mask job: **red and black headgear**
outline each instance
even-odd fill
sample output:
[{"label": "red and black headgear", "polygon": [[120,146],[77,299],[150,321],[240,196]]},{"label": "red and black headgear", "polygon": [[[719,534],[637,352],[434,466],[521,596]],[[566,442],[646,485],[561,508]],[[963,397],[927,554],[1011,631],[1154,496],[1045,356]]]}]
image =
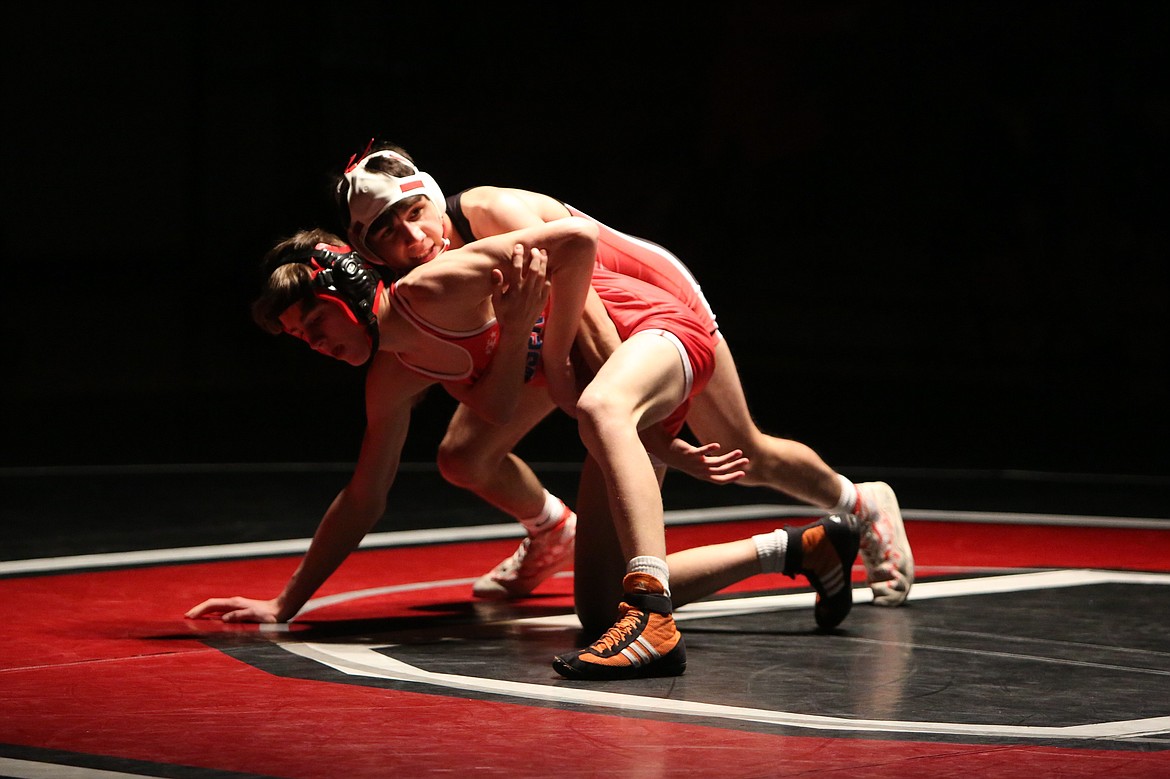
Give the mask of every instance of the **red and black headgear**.
[{"label": "red and black headgear", "polygon": [[281,258],[281,264],[303,263],[309,266],[312,272],[313,288],[317,297],[340,305],[355,323],[366,326],[371,343],[371,359],[378,349],[379,337],[377,314],[377,299],[383,287],[382,276],[347,245],[336,246],[318,242],[312,249],[302,249],[294,251]]}]

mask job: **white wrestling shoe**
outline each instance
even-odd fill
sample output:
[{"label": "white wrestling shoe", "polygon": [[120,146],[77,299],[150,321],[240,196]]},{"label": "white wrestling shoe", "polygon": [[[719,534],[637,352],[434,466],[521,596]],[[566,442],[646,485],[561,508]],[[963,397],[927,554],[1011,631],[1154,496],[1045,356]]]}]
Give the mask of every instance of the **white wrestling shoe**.
[{"label": "white wrestling shoe", "polygon": [[473,586],[473,594],[479,598],[496,600],[522,597],[529,594],[542,582],[571,563],[573,556],[577,515],[566,507],[564,517],[557,525],[543,532],[525,538],[514,553],[476,581]]},{"label": "white wrestling shoe", "polygon": [[868,516],[861,517],[861,540],[860,551],[866,571],[867,581],[873,592],[873,603],[883,606],[896,606],[905,602],[914,580],[914,561],[895,492],[884,482],[870,482],[856,485],[869,512]]}]

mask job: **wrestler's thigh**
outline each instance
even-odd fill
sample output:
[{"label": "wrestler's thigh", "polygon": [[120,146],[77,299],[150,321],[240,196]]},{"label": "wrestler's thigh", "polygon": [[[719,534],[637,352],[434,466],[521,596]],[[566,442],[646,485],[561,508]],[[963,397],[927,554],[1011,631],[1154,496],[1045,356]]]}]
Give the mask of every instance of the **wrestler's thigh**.
[{"label": "wrestler's thigh", "polygon": [[758,431],[750,412],[734,360],[726,341],[721,339],[716,347],[715,369],[712,376],[700,394],[693,398],[686,422],[701,444],[715,441],[722,444],[724,451],[735,448],[747,449],[752,438]]},{"label": "wrestler's thigh", "polygon": [[582,394],[580,406],[583,410],[598,401],[605,409],[616,409],[633,415],[639,430],[664,419],[685,400],[685,374],[683,364],[684,358],[672,340],[652,332],[643,332],[635,334],[621,344],[606,361]]},{"label": "wrestler's thigh", "polygon": [[555,406],[544,387],[523,385],[515,416],[507,423],[502,425],[489,423],[464,404],[459,404],[452,418],[440,447],[447,455],[500,458],[513,450],[519,441],[550,413]]}]

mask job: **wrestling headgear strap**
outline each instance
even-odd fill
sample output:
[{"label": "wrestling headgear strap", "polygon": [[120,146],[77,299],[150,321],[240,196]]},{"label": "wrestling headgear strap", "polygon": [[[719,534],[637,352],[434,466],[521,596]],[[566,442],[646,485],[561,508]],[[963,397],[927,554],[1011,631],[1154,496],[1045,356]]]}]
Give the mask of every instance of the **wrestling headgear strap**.
[{"label": "wrestling headgear strap", "polygon": [[[394,205],[405,198],[417,195],[424,195],[431,200],[441,214],[445,213],[445,199],[436,181],[428,174],[419,170],[416,165],[402,155],[389,150],[382,150],[371,153],[346,169],[345,178],[349,186],[347,198],[350,221],[347,234],[358,250],[371,257],[378,257],[367,244],[366,239],[370,225],[379,217]],[[410,167],[414,172],[404,178],[367,170],[367,163],[374,158],[391,158]]]},{"label": "wrestling headgear strap", "polygon": [[318,297],[338,303],[354,322],[365,326],[371,342],[370,359],[378,352],[379,339],[376,303],[384,283],[378,272],[363,262],[359,255],[347,246],[335,246],[318,242],[313,249],[304,249],[290,253],[283,258],[285,264],[302,263],[312,268],[314,291]]}]

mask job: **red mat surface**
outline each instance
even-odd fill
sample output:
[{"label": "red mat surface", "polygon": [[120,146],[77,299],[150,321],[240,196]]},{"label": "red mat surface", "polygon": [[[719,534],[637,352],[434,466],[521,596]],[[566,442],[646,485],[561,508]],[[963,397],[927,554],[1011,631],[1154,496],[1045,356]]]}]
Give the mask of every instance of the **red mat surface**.
[{"label": "red mat surface", "polygon": [[[1015,744],[997,745],[772,734],[608,714],[278,677],[236,660],[201,640],[214,634],[255,632],[257,627],[183,620],[183,611],[210,595],[271,596],[281,587],[298,558],[287,557],[19,577],[0,580],[0,624],[5,625],[0,683],[0,755],[149,774],[137,761],[158,766],[158,775],[182,775],[183,768],[285,777],[369,777],[426,775],[720,777],[887,775],[901,777],[1149,777],[1170,775],[1170,753]],[[1078,568],[1170,571],[1170,530],[1045,527],[917,521],[908,524],[921,577],[979,568]],[[512,550],[513,540],[360,551],[328,582],[319,595],[401,584],[476,577]],[[464,583],[357,600],[314,613],[314,620],[436,615],[467,605],[470,588]],[[669,530],[670,545],[679,548],[762,532],[790,519],[677,526]],[[571,610],[570,578],[547,581],[533,602],[540,613]],[[757,577],[733,588],[742,592],[783,586],[787,579]]]}]

